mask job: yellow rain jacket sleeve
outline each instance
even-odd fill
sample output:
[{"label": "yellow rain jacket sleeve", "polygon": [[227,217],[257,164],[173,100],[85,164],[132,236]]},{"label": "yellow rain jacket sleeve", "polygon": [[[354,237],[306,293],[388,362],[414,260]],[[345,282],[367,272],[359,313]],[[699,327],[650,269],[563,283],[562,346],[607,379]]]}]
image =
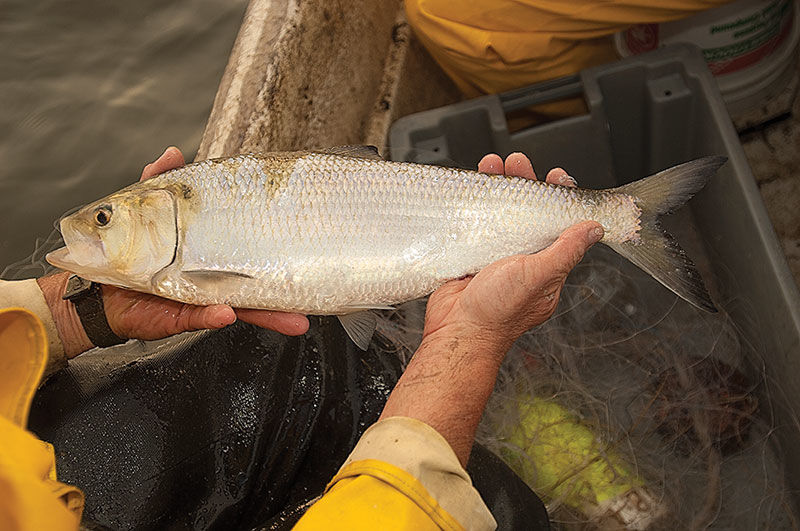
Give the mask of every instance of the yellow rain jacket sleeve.
[{"label": "yellow rain jacket sleeve", "polygon": [[[395,417],[376,423],[366,431],[319,501],[312,506],[297,525],[297,529],[477,529],[494,529],[497,524],[446,440],[431,427],[415,419]],[[53,447],[25,430],[31,401],[44,373],[65,364],[63,352],[49,311],[37,284],[33,281],[0,282],[0,308],[16,303],[26,307],[0,309],[0,530],[78,529],[84,504],[83,494],[76,488],[57,482]],[[48,341],[60,357],[48,366]]]},{"label": "yellow rain jacket sleeve", "polygon": [[65,353],[52,316],[41,289],[35,279],[17,281],[10,281],[0,280],[0,308],[10,308],[14,307],[27,309],[38,317],[44,327],[47,337],[47,362],[43,378],[45,379],[51,374],[62,368],[66,367],[67,363]]},{"label": "yellow rain jacket sleeve", "polygon": [[0,530],[78,530],[83,508],[83,494],[76,488],[57,482],[53,447],[37,438],[25,429],[32,399],[47,364],[48,337],[41,320],[27,309],[19,308],[0,308]]},{"label": "yellow rain jacket sleeve", "polygon": [[611,39],[612,35],[635,24],[664,22],[684,18],[697,12],[728,3],[730,0],[514,0],[405,0],[407,17],[416,34],[437,62],[467,96],[499,92],[575,73],[581,69],[617,60]]},{"label": "yellow rain jacket sleeve", "polygon": [[374,530],[495,529],[497,524],[446,440],[430,426],[418,420],[402,417],[391,417],[375,424],[366,431],[340,470],[327,486],[324,494],[302,517],[295,528],[302,531],[323,529]]}]

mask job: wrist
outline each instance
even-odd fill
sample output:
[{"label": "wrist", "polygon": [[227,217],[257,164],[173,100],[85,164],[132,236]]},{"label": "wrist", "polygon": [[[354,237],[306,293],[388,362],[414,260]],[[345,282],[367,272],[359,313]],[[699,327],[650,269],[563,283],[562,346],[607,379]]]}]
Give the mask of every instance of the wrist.
[{"label": "wrist", "polygon": [[41,289],[54,321],[57,332],[62,343],[67,359],[73,358],[79,354],[94,347],[92,343],[87,336],[73,303],[62,299],[70,273],[64,272],[49,276],[38,278],[37,282]]},{"label": "wrist", "polygon": [[454,353],[459,353],[463,356],[478,357],[500,364],[511,347],[515,340],[502,333],[484,327],[462,322],[458,322],[451,324],[447,324],[430,331],[425,331],[418,351],[435,350],[440,351],[444,349]]},{"label": "wrist", "polygon": [[461,463],[465,466],[472,446],[476,429],[495,383],[500,366],[507,350],[504,344],[490,335],[476,334],[466,328],[442,327],[426,335],[391,394],[382,412],[381,419],[396,416],[410,417],[422,421],[437,431],[448,441]]}]

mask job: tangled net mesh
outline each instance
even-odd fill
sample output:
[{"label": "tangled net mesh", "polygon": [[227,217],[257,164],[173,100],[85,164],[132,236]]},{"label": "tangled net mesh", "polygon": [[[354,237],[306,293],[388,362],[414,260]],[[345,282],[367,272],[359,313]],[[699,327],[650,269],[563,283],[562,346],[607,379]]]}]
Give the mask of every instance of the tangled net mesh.
[{"label": "tangled net mesh", "polygon": [[[793,497],[785,481],[779,445],[774,434],[771,401],[775,383],[766,379],[760,347],[744,340],[726,313],[707,314],[678,299],[644,273],[602,245],[593,249],[569,277],[555,316],[522,337],[508,354],[478,431],[477,441],[501,456],[544,500],[556,529],[797,529]],[[379,331],[407,362],[421,340],[425,301],[414,301],[380,320]]]},{"label": "tangled net mesh", "polygon": [[34,248],[31,254],[27,257],[6,265],[3,268],[0,272],[0,279],[7,280],[19,280],[39,277],[55,273],[60,270],[47,262],[45,258],[48,253],[64,245],[63,239],[59,229],[60,221],[67,216],[81,208],[82,207],[78,206],[72,208],[65,212],[57,219],[53,223],[53,229],[47,237],[36,237],[34,244]]}]

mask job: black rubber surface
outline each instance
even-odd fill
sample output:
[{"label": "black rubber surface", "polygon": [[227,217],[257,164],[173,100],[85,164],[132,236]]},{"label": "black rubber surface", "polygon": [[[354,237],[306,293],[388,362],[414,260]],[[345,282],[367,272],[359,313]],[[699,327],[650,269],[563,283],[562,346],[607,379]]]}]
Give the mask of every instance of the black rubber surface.
[{"label": "black rubber surface", "polygon": [[[310,332],[300,338],[291,338],[242,323],[189,340],[180,340],[156,346],[132,344],[90,353],[73,361],[69,368],[53,376],[36,395],[30,418],[30,430],[55,445],[59,480],[80,486],[86,494],[85,523],[94,528],[129,529],[214,529],[287,528],[302,515],[306,503],[320,494],[365,430],[378,416],[401,370],[397,358],[371,350],[363,353],[351,343],[335,318],[313,318]],[[531,529],[531,514],[546,514],[540,501],[495,455],[477,447],[468,467],[480,492],[498,518],[501,529]]]}]

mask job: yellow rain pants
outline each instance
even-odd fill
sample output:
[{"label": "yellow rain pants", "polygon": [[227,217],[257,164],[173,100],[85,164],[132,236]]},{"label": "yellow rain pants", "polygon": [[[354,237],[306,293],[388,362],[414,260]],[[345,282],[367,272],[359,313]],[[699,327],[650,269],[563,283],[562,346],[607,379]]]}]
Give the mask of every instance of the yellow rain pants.
[{"label": "yellow rain pants", "polygon": [[575,73],[584,68],[617,60],[611,36],[635,24],[664,22],[684,18],[698,12],[724,4],[731,0],[412,0],[405,0],[407,17],[416,34],[437,62],[468,97],[500,92]]}]

